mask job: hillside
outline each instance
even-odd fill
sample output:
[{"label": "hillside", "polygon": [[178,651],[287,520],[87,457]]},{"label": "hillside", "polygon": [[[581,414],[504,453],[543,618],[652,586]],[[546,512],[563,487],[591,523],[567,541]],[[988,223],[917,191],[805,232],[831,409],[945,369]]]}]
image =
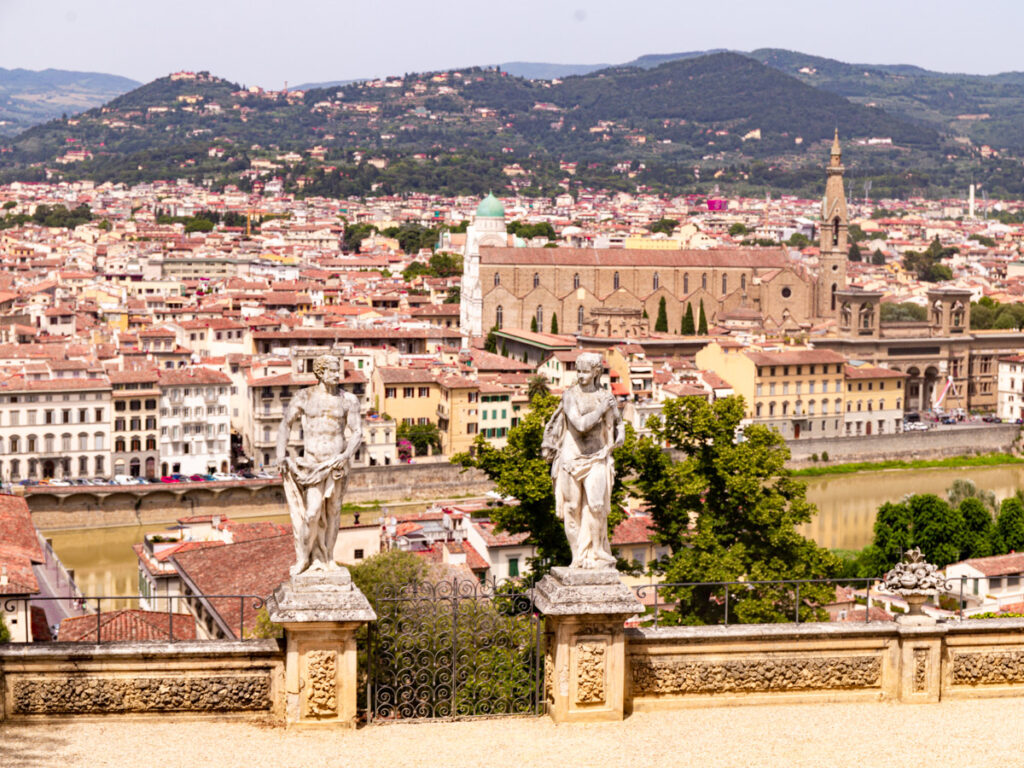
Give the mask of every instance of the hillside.
[{"label": "hillside", "polygon": [[139,85],[136,81],[115,75],[50,69],[39,71],[0,68],[0,137],[13,136],[31,126],[66,114],[71,115],[101,105]]},{"label": "hillside", "polygon": [[[58,119],[19,134],[0,155],[0,179],[77,178],[131,182],[185,176],[249,185],[263,176],[281,176],[287,186],[310,193],[331,195],[414,190],[480,194],[490,189],[515,188],[527,194],[552,194],[568,183],[633,191],[639,184],[673,193],[715,184],[818,194],[827,142],[838,125],[847,141],[860,141],[865,147],[848,155],[852,176],[873,178],[879,193],[903,194],[951,183],[947,155],[974,162],[971,152],[947,141],[932,127],[857,103],[733,52],[675,59],[653,67],[615,67],[554,82],[525,79],[501,71],[478,68],[405,76],[292,93],[248,90],[208,74],[161,78],[69,120]],[[867,147],[872,137],[892,142]]]},{"label": "hillside", "polygon": [[1013,72],[987,76],[936,72],[909,65],[874,65],[854,64],[778,49],[759,49],[748,54],[754,59],[815,87],[832,92],[858,103],[875,105],[892,115],[929,124],[939,129],[968,136],[977,143],[1020,152],[1024,149],[1024,72]]}]

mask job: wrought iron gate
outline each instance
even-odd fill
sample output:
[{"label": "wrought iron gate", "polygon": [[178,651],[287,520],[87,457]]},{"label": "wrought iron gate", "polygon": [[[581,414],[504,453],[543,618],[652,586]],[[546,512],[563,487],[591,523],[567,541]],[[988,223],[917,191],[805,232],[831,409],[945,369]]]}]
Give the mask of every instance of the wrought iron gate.
[{"label": "wrought iron gate", "polygon": [[483,716],[542,714],[544,704],[542,687],[541,620],[535,607],[532,592],[516,582],[501,583],[457,578],[445,581],[412,583],[370,596],[379,618],[369,626],[367,637],[367,659],[366,718],[369,723],[432,718],[450,719]]}]

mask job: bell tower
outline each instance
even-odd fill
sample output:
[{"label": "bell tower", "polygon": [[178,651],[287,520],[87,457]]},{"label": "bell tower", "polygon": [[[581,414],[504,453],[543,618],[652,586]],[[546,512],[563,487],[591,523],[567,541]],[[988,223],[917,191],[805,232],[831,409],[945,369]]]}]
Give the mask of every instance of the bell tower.
[{"label": "bell tower", "polygon": [[829,162],[826,170],[827,176],[825,195],[823,201],[819,243],[820,249],[817,288],[816,315],[820,318],[835,318],[839,308],[836,292],[845,290],[847,285],[848,241],[848,220],[847,205],[843,187],[844,168],[838,134],[836,129]]}]

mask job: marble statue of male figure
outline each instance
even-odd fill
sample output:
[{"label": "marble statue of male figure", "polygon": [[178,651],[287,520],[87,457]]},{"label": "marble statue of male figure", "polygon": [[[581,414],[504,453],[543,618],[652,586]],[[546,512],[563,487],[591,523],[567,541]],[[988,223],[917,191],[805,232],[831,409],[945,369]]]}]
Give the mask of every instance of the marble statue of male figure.
[{"label": "marble statue of male figure", "polygon": [[[297,392],[290,402],[279,430],[277,445],[277,456],[289,509],[295,542],[296,562],[290,569],[293,577],[308,571],[337,570],[333,552],[339,530],[341,506],[351,458],[363,441],[359,399],[339,387],[342,374],[341,360],[335,356],[323,355],[315,359],[313,367],[318,383]],[[302,456],[288,450],[289,435],[296,422],[300,423],[304,438]]]},{"label": "marble statue of male figure", "polygon": [[610,569],[616,567],[607,532],[607,521],[611,508],[611,494],[615,475],[612,451],[624,442],[624,426],[615,397],[599,384],[604,362],[599,354],[581,353],[576,360],[577,382],[566,390],[558,407],[546,426],[542,446],[542,455],[551,462],[557,516],[563,520],[573,557],[571,568]]}]

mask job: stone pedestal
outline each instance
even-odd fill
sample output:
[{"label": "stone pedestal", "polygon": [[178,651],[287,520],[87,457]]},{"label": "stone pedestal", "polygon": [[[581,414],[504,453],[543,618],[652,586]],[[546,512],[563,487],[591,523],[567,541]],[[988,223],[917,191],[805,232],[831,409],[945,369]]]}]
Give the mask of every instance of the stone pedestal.
[{"label": "stone pedestal", "polygon": [[536,586],[535,603],[546,619],[545,693],[551,717],[557,722],[593,722],[622,720],[624,714],[625,682],[625,651],[624,620],[643,611],[643,606],[630,589],[623,584],[615,570],[591,570],[555,568]]},{"label": "stone pedestal", "polygon": [[352,582],[348,569],[300,575],[280,585],[267,602],[270,620],[284,626],[286,635],[285,706],[286,720],[289,726],[336,727],[355,727],[357,704],[357,658],[355,634],[360,626],[376,619],[376,614],[363,594]]}]

